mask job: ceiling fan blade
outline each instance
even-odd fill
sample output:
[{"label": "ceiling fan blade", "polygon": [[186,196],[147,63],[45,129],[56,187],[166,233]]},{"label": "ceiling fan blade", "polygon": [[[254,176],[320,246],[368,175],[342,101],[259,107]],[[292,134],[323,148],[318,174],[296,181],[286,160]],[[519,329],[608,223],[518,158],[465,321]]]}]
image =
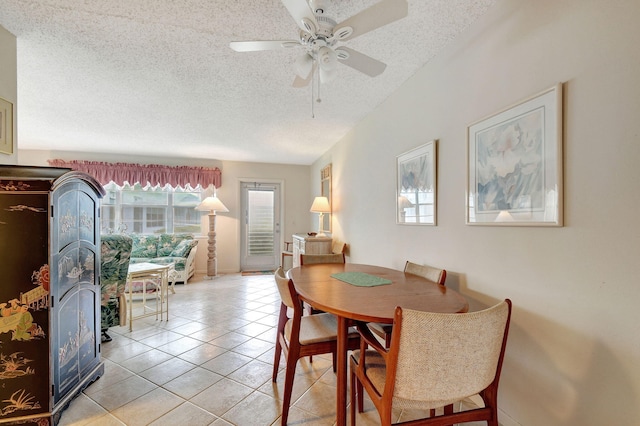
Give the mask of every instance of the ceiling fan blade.
[{"label": "ceiling fan blade", "polygon": [[283,48],[287,48],[300,46],[300,42],[293,40],[274,40],[272,41],[240,41],[230,42],[230,48],[238,52],[260,51],[269,50],[275,50]]},{"label": "ceiling fan blade", "polygon": [[359,52],[349,48],[342,46],[335,49],[339,61],[346,65],[372,77],[380,75],[386,69],[386,64]]},{"label": "ceiling fan blade", "polygon": [[339,40],[345,41],[359,36],[407,16],[408,12],[408,5],[407,0],[383,0],[378,3],[368,8],[336,25],[333,32],[335,37]]},{"label": "ceiling fan blade", "polygon": [[303,30],[311,34],[315,35],[319,27],[314,13],[306,0],[282,0],[282,2],[289,12],[298,26]]},{"label": "ceiling fan blade", "polygon": [[302,88],[308,86],[312,79],[316,69],[316,66],[315,61],[311,70],[306,78],[301,77],[297,74],[292,84],[294,88]]}]

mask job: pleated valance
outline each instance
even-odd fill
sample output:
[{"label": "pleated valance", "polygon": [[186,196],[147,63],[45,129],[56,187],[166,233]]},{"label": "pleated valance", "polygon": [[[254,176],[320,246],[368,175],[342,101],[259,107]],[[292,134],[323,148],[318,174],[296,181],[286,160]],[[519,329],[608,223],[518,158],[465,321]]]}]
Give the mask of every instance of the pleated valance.
[{"label": "pleated valance", "polygon": [[47,160],[51,166],[56,167],[68,168],[86,173],[92,176],[103,185],[113,182],[122,187],[127,182],[131,185],[139,183],[143,186],[149,185],[153,187],[159,186],[163,187],[167,185],[184,188],[196,188],[199,184],[203,189],[212,184],[218,189],[221,184],[221,172],[219,168],[192,167],[186,166],[170,166],[151,164],[146,165],[130,163],[112,163],[92,161],[67,161],[59,159]]}]

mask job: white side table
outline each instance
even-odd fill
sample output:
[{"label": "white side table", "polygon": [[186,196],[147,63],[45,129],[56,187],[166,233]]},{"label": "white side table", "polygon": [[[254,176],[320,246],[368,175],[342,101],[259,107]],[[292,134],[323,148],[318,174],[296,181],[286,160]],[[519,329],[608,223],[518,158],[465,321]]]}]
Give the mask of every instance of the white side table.
[{"label": "white side table", "polygon": [[[162,321],[165,313],[168,322],[169,303],[168,298],[168,291],[169,273],[173,268],[173,264],[164,265],[149,263],[138,263],[136,264],[130,264],[127,277],[129,313],[129,328],[132,332],[132,324],[134,319],[142,318],[147,316],[156,315],[156,320],[159,316]],[[142,313],[133,317],[133,282],[142,281]],[[147,285],[155,285],[155,307],[149,306],[147,299]],[[160,283],[158,292],[158,280]]]}]

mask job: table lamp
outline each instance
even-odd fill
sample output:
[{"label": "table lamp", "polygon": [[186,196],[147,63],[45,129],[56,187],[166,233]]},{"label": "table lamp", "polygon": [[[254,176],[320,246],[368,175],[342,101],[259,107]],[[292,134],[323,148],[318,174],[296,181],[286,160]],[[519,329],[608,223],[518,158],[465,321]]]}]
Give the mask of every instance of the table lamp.
[{"label": "table lamp", "polygon": [[399,219],[400,223],[404,223],[406,220],[406,213],[405,209],[411,207],[415,206],[414,205],[406,196],[399,196],[398,199],[398,203]]},{"label": "table lamp", "polygon": [[208,246],[207,274],[204,279],[214,279],[217,275],[216,239],[215,223],[216,221],[216,212],[227,212],[229,211],[216,195],[216,189],[215,186],[213,196],[206,197],[195,209],[201,211],[209,211],[208,215],[209,219]]},{"label": "table lamp", "polygon": [[324,213],[330,213],[331,211],[330,205],[327,197],[319,196],[320,197],[315,197],[314,201],[311,207],[310,211],[315,213],[319,213],[319,223],[317,236],[323,237],[327,235],[323,231],[323,219]]}]

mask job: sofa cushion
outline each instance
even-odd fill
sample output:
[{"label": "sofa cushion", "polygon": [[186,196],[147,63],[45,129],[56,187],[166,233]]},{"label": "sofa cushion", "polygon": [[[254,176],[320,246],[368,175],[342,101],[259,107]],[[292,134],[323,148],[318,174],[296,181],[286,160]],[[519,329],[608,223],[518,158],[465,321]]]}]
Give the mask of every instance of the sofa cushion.
[{"label": "sofa cushion", "polygon": [[133,258],[152,258],[157,257],[159,236],[155,235],[137,235],[132,235],[133,241],[133,246],[131,256]]},{"label": "sofa cushion", "polygon": [[170,256],[173,251],[183,240],[187,239],[191,239],[194,237],[190,234],[186,233],[179,233],[177,234],[160,234],[159,239],[158,246],[158,250],[156,256],[159,257]]},{"label": "sofa cushion", "polygon": [[187,256],[190,251],[192,247],[192,240],[183,239],[169,254],[169,256],[178,257],[187,257]]}]

